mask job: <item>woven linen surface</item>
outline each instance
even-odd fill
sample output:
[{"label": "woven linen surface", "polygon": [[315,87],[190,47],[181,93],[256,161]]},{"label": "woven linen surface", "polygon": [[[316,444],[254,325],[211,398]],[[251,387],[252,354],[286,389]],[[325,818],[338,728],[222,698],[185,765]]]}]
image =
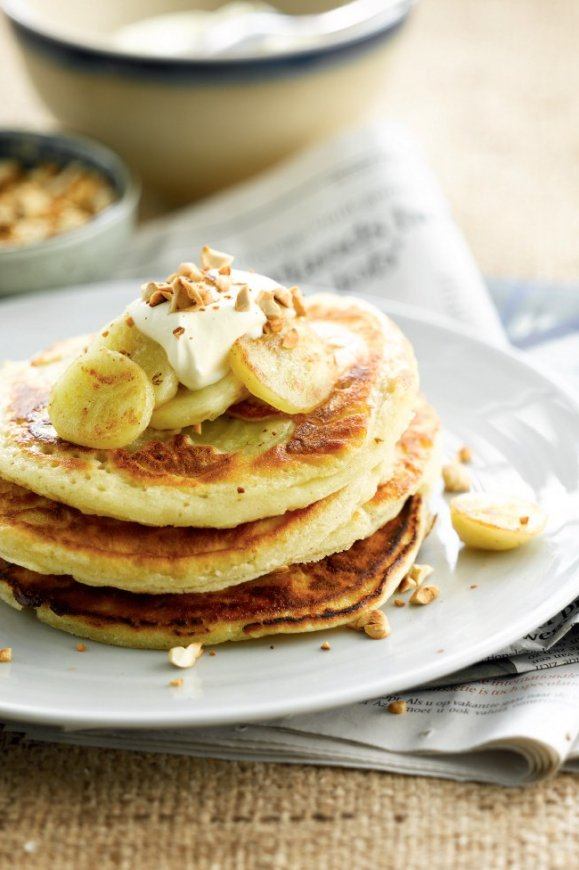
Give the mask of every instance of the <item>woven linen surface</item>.
[{"label": "woven linen surface", "polygon": [[[104,868],[348,868],[368,866],[403,868],[562,868],[576,865],[579,827],[579,779],[563,774],[552,782],[517,790],[357,771],[250,763],[230,763],[29,743],[13,735],[0,736],[0,867]],[[478,261],[485,273],[555,280],[576,280],[579,273],[577,227],[579,128],[576,122],[579,85],[575,51],[579,22],[578,0],[423,0],[415,15],[384,96],[384,112],[407,122],[423,143]],[[44,127],[51,123],[22,78],[20,63],[4,29],[0,33],[0,124]]]}]

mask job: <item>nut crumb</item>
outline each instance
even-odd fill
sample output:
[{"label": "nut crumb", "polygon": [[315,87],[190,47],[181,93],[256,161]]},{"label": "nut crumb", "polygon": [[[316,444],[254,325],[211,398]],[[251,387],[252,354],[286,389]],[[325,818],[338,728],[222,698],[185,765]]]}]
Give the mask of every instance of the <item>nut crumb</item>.
[{"label": "nut crumb", "polygon": [[523,516],[519,518],[519,521],[521,525],[527,525],[529,521],[529,516]]},{"label": "nut crumb", "polygon": [[180,668],[188,668],[192,667],[203,652],[203,648],[201,643],[193,643],[185,647],[175,647],[170,649],[168,653],[169,662],[174,666]]},{"label": "nut crumb", "polygon": [[237,492],[240,494],[244,494],[245,492],[245,488],[241,486],[238,486],[237,488]]},{"label": "nut crumb", "polygon": [[209,656],[214,657],[216,655],[216,651],[214,650],[210,650],[209,652]]},{"label": "nut crumb", "polygon": [[0,663],[10,663],[12,660],[12,647],[7,647],[5,648],[0,648]]},{"label": "nut crumb", "polygon": [[407,713],[407,702],[402,700],[398,700],[390,703],[387,708],[388,712],[395,715],[402,715]]},{"label": "nut crumb", "polygon": [[87,649],[86,645],[83,643],[78,643],[75,648],[77,652],[81,653],[86,651]]},{"label": "nut crumb", "polygon": [[170,680],[169,685],[172,687],[178,687],[182,686],[184,681],[183,678],[177,678]]},{"label": "nut crumb", "polygon": [[178,326],[180,327],[176,327],[173,331],[173,335],[177,338],[184,334],[185,330],[186,329],[182,326]]},{"label": "nut crumb", "polygon": [[409,599],[410,603],[414,605],[427,605],[431,603],[439,596],[439,588],[434,585],[430,586],[420,586]]},{"label": "nut crumb", "polygon": [[356,620],[348,625],[355,630],[362,631],[369,637],[373,639],[382,639],[390,635],[390,627],[385,614],[380,610],[374,610],[361,614]]},{"label": "nut crumb", "polygon": [[478,588],[478,584],[472,584],[468,587],[471,589],[476,589]]},{"label": "nut crumb", "polygon": [[125,320],[126,325],[132,328],[135,324],[134,319],[130,316],[128,316]]},{"label": "nut crumb", "polygon": [[470,490],[471,486],[471,482],[470,475],[460,463],[454,462],[443,466],[442,471],[442,475],[444,483],[445,492],[465,492]]},{"label": "nut crumb", "polygon": [[468,446],[464,445],[458,450],[457,458],[460,463],[470,463],[472,460],[472,452]]},{"label": "nut crumb", "polygon": [[395,598],[393,602],[396,607],[405,607],[406,603],[403,599],[399,598]]},{"label": "nut crumb", "polygon": [[321,645],[320,649],[326,651],[331,650],[331,646],[329,642],[328,641],[324,641]]}]

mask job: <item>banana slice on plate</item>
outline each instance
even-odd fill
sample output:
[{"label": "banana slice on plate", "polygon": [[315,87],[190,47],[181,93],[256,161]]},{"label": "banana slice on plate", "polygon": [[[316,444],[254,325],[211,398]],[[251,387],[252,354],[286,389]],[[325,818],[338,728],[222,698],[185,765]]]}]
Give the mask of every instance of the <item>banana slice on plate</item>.
[{"label": "banana slice on plate", "polygon": [[329,348],[309,326],[293,320],[291,327],[280,333],[271,333],[255,339],[244,336],[236,341],[229,354],[230,364],[234,374],[247,388],[251,394],[271,406],[287,414],[307,413],[323,402],[330,395],[337,377],[337,370],[334,355]]},{"label": "banana slice on plate", "polygon": [[502,551],[516,548],[526,543],[541,533],[546,525],[547,517],[543,510],[534,502],[479,492],[475,493],[469,492],[454,498],[450,504],[452,525],[460,538],[467,546],[480,549]]},{"label": "banana slice on plate", "polygon": [[91,348],[75,360],[54,384],[48,408],[50,419],[58,435],[65,440],[87,447],[108,449],[126,446],[136,439],[148,426],[155,402],[153,387],[143,369],[129,357],[103,347]]},{"label": "banana slice on plate", "polygon": [[134,324],[131,318],[125,315],[109,323],[94,340],[92,347],[104,347],[128,356],[144,370],[153,387],[155,399],[155,408],[165,404],[176,395],[179,384],[177,376],[169,361],[166,353],[162,346],[143,334]]},{"label": "banana slice on plate", "polygon": [[198,390],[190,390],[183,386],[180,387],[175,397],[154,411],[150,423],[151,427],[159,430],[179,429],[209,420],[213,420],[220,416],[232,405],[240,401],[248,395],[246,388],[234,375],[230,373],[214,384]]}]

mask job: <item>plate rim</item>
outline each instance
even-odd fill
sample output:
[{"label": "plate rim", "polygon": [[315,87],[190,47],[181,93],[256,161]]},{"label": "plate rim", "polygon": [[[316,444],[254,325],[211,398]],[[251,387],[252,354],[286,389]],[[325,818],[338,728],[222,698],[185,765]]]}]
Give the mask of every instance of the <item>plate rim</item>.
[{"label": "plate rim", "polygon": [[[79,710],[63,712],[56,707],[42,706],[26,703],[4,702],[0,695],[0,718],[6,722],[64,727],[71,730],[121,728],[125,729],[184,728],[216,727],[249,722],[267,721],[285,716],[321,712],[387,694],[402,693],[442,678],[508,646],[561,611],[579,592],[579,576],[569,578],[557,595],[552,595],[532,611],[532,619],[525,613],[468,647],[468,651],[460,650],[427,661],[419,670],[419,675],[412,677],[416,671],[388,677],[387,684],[379,678],[339,689],[334,687],[320,691],[316,701],[312,698],[254,702],[246,709],[243,705],[212,712],[190,708],[186,713],[168,707],[163,711],[124,714],[101,710],[96,718]],[[472,327],[454,321],[450,318],[415,306],[366,293],[348,294],[372,303],[394,319],[398,316],[449,332],[456,338],[476,343],[481,348],[503,357],[538,377],[567,402],[574,414],[579,430],[579,400],[572,389],[555,381],[555,375],[506,343],[482,340]],[[133,279],[120,279],[86,286],[94,290],[133,283]],[[0,312],[7,307],[19,308],[24,299],[18,298],[0,303]],[[51,293],[55,299],[67,293],[77,294],[78,288]],[[575,592],[569,591],[574,582],[576,587]]]}]

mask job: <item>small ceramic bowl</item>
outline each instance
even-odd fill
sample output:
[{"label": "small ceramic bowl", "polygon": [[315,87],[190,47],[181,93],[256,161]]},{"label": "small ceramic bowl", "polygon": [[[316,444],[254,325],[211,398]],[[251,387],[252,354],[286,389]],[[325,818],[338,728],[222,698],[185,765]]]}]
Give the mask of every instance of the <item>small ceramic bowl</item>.
[{"label": "small ceramic bowl", "polygon": [[102,174],[114,188],[116,200],[79,228],[64,232],[43,241],[20,245],[0,245],[0,296],[94,281],[110,274],[133,230],[139,196],[139,186],[120,158],[106,147],[84,138],[10,130],[0,130],[0,159],[16,159],[28,167],[47,162],[63,166],[75,162]]},{"label": "small ceramic bowl", "polygon": [[[171,202],[185,202],[252,175],[289,154],[366,117],[383,93],[396,45],[415,0],[396,0],[390,19],[337,43],[322,43],[314,47],[243,57],[193,58],[149,55],[117,48],[112,37],[118,29],[138,20],[186,9],[213,10],[227,0],[134,0],[126,3],[110,0],[88,3],[75,0],[0,0],[18,41],[29,75],[41,98],[64,126],[95,137],[116,149],[147,183]],[[286,13],[322,12],[343,4],[346,0],[268,0]]]}]

